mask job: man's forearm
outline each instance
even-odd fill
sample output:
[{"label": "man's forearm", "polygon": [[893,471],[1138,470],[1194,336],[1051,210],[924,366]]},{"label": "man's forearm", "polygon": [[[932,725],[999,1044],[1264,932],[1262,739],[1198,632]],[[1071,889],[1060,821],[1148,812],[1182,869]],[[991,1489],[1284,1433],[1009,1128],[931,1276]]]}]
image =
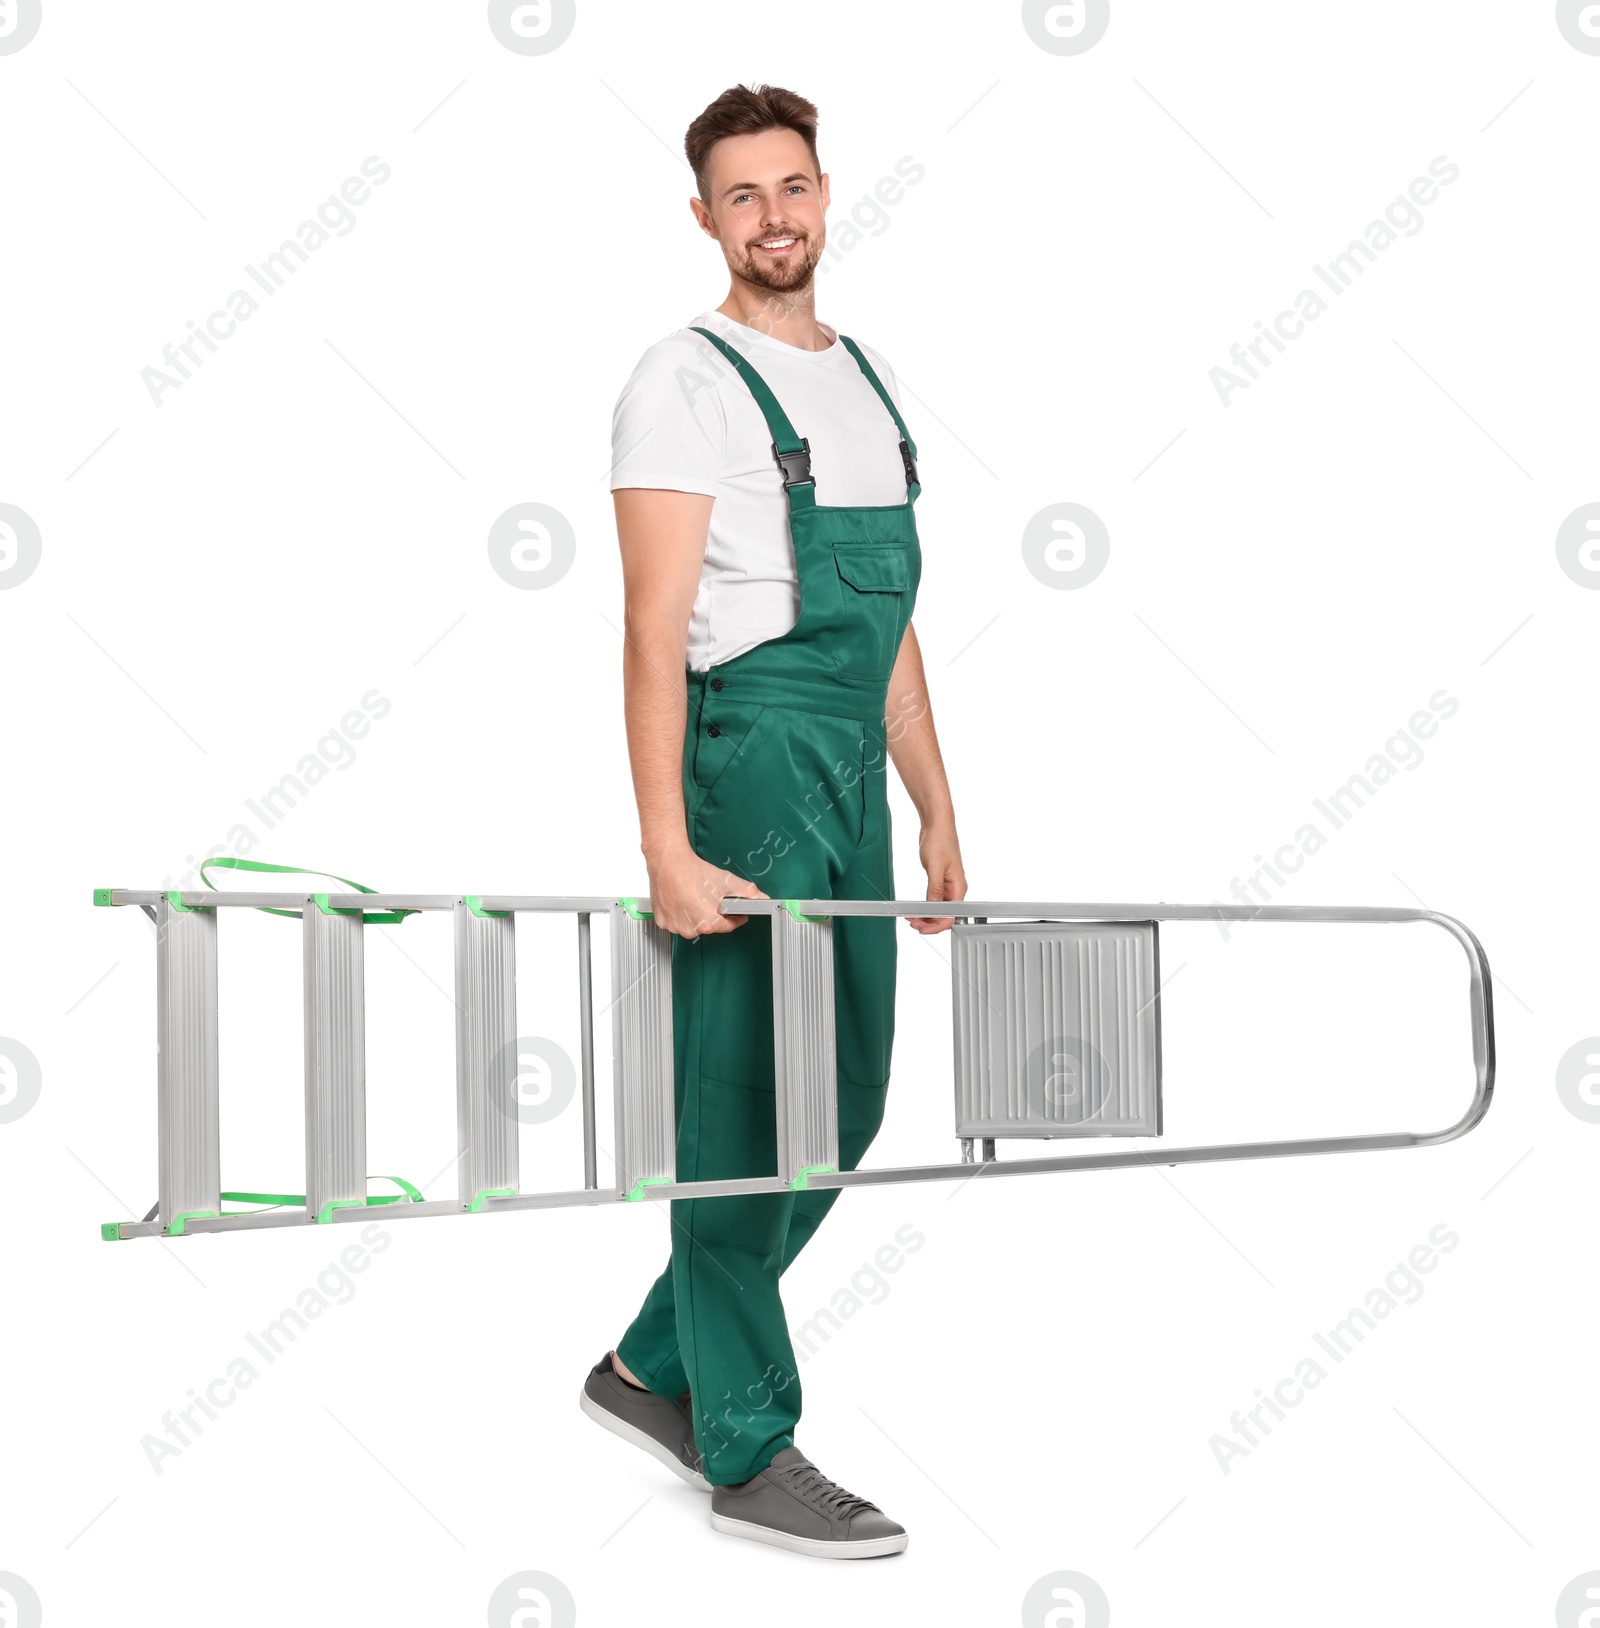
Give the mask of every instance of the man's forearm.
[{"label": "man's forearm", "polygon": [[630,621],[625,623],[623,674],[625,724],[641,834],[641,849],[648,861],[689,848],[681,780],[682,744],[685,732],[687,705],[682,639],[663,626],[639,626]]},{"label": "man's forearm", "polygon": [[890,681],[885,720],[891,756],[896,769],[918,813],[924,830],[954,826],[953,803],[934,724],[925,673],[914,628],[908,626]]}]

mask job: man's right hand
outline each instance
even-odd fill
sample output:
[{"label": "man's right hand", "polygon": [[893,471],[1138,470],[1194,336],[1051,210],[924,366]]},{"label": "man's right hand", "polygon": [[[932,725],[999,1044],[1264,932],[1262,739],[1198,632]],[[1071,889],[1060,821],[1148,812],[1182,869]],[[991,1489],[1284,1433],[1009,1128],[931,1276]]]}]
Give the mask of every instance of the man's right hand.
[{"label": "man's right hand", "polygon": [[718,907],[723,897],[768,898],[756,885],[699,857],[687,844],[668,855],[649,861],[650,901],[655,924],[690,940],[709,934],[730,931],[749,920],[745,915],[723,915]]}]

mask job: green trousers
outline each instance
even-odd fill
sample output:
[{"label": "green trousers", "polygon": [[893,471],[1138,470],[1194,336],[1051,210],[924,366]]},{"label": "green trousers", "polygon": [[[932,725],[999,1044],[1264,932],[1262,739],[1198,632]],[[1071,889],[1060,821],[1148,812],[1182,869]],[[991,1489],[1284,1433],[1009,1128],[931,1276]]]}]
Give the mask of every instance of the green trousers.
[{"label": "green trousers", "polygon": [[[697,1443],[707,1479],[718,1486],[749,1479],[792,1441],[801,1409],[801,1388],[778,1281],[841,1194],[834,1189],[670,1200],[671,1258],[615,1349],[625,1366],[655,1393],[674,1398],[691,1391]],[[889,760],[881,723],[735,700],[692,672],[682,778],[691,843],[701,857],[746,877],[771,897],[888,899],[894,896],[886,770]],[[678,1180],[687,1181],[777,1174],[769,918],[753,916],[731,932],[672,942]],[[893,1041],[896,956],[895,922],[888,918],[838,918],[834,924],[839,1154],[842,1169],[856,1168],[882,1122]]]}]

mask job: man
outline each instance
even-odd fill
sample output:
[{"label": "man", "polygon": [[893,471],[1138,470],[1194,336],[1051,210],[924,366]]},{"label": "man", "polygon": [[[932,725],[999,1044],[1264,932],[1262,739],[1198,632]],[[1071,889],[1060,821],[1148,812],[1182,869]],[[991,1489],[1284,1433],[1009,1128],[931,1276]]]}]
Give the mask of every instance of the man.
[{"label": "man", "polygon": [[[612,482],[625,580],[625,720],[655,923],[672,934],[678,1179],[688,1181],[776,1174],[770,918],[720,914],[721,898],[894,898],[886,767],[890,757],[921,817],[920,855],[930,900],[961,900],[967,887],[911,613],[920,573],[915,453],[885,360],[816,321],[813,276],[824,246],[829,183],[816,158],[816,107],[783,88],[728,89],[689,126],[684,147],[700,193],[689,201],[697,223],[721,248],[732,282],[722,306],[647,350],[616,405]],[[793,1443],[802,1394],[777,1282],[839,1196],[838,1189],[672,1200],[672,1257],[619,1342],[590,1372],[580,1402],[587,1413],[710,1493],[714,1529],[814,1555],[852,1559],[904,1550],[905,1528],[822,1474]],[[840,1166],[855,1169],[882,1121],[894,1028],[895,920],[857,917],[834,921]],[[949,928],[952,917],[911,920],[925,934]]]}]

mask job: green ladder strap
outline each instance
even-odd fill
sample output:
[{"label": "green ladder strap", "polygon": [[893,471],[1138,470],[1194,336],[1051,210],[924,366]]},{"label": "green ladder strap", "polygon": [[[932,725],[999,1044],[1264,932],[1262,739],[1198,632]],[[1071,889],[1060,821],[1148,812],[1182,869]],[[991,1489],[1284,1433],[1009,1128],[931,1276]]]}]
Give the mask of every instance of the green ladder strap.
[{"label": "green ladder strap", "polygon": [[369,1199],[369,1203],[389,1203],[400,1202],[403,1196],[413,1202],[423,1202],[423,1194],[420,1189],[402,1178],[395,1176],[369,1176],[368,1180],[384,1180],[392,1182],[402,1190],[401,1194],[387,1195],[379,1195]]},{"label": "green ladder strap", "polygon": [[[207,873],[211,867],[259,873],[290,874],[332,877],[357,892],[372,894],[378,890],[329,871],[277,864],[227,856],[208,858],[200,867],[201,879],[209,889],[220,891]],[[363,913],[363,922],[369,924],[396,924],[418,911],[403,909],[390,912]],[[299,919],[300,912],[261,906],[262,912]]]},{"label": "green ladder strap", "polygon": [[[219,1194],[221,1200],[233,1203],[251,1204],[265,1208],[290,1207],[303,1207],[306,1202],[305,1195],[235,1191],[230,1191]],[[394,1183],[402,1191],[391,1194],[368,1195],[363,1202],[370,1207],[403,1202],[423,1202],[423,1194],[417,1187],[404,1179],[394,1176],[369,1176],[368,1180],[386,1180]],[[253,1211],[223,1211],[227,1214],[257,1213]],[[353,1205],[362,1201],[342,1201]]]},{"label": "green ladder strap", "polygon": [[703,328],[693,326],[692,331],[701,334],[726,356],[749,388],[765,418],[774,442],[780,451],[787,455],[804,451],[801,440],[784,411],[763,378],[740,353],[718,336]]},{"label": "green ladder strap", "polygon": [[[253,1204],[261,1207],[253,1210],[193,1210],[174,1216],[166,1231],[167,1236],[185,1236],[187,1220],[259,1213],[264,1209],[283,1207],[304,1207],[306,1200],[305,1195],[238,1191],[225,1191],[218,1195],[223,1202]],[[368,1180],[392,1181],[402,1191],[392,1194],[369,1195],[362,1200],[331,1201],[314,1220],[328,1222],[335,1208],[385,1205],[403,1202],[424,1202],[424,1196],[419,1188],[402,1178],[395,1176],[368,1176]],[[102,1223],[100,1236],[107,1241],[121,1241],[121,1222]],[[502,1189],[494,1192],[514,1193],[516,1189]]]},{"label": "green ladder strap", "polygon": [[840,340],[855,358],[860,368],[888,409],[907,445],[908,450],[913,460],[917,457],[916,446],[893,400],[857,344],[847,336],[840,334]]},{"label": "green ladder strap", "polygon": [[[765,419],[774,444],[781,454],[795,454],[805,450],[801,439],[766,382],[752,365],[734,348],[720,337],[706,329],[691,325],[691,330],[705,337],[730,361],[751,392]],[[907,456],[914,462],[917,456],[916,445],[896,405],[858,345],[847,336],[840,334],[839,339],[849,351],[891,415],[905,443]],[[786,487],[792,507],[814,503],[814,485],[808,490],[804,483]]]}]

